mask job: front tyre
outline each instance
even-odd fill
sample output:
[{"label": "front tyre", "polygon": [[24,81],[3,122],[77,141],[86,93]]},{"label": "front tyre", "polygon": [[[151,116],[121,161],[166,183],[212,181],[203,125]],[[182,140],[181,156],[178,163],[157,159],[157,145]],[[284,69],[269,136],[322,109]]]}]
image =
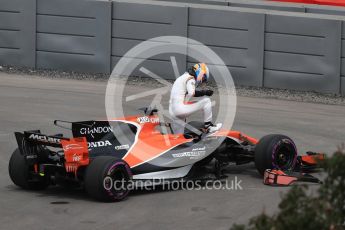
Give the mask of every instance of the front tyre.
[{"label": "front tyre", "polygon": [[93,198],[100,201],[109,202],[116,201],[120,201],[127,197],[130,191],[127,185],[130,180],[131,180],[132,176],[130,169],[127,163],[124,161],[115,157],[109,156],[101,156],[94,158],[86,170],[85,177],[85,188],[87,193]]},{"label": "front tyre", "polygon": [[263,175],[266,169],[272,169],[291,170],[295,167],[297,159],[297,150],[295,145],[293,141],[289,137],[282,135],[275,134],[271,134],[263,137],[255,147],[255,165],[259,173]]},{"label": "front tyre", "polygon": [[18,148],[12,153],[12,155],[9,162],[9,175],[14,184],[24,189],[33,190],[40,190],[44,189],[48,186],[48,182],[45,176],[41,177],[41,176],[34,175],[33,170],[33,166],[30,166],[27,162],[25,158],[21,153]]}]

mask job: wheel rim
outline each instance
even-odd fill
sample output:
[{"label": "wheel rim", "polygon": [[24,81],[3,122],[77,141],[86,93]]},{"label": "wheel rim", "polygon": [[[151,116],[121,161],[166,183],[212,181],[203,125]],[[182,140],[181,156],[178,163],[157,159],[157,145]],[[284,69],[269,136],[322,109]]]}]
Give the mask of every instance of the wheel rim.
[{"label": "wheel rim", "polygon": [[115,164],[109,169],[107,177],[104,180],[105,185],[108,186],[111,184],[111,189],[107,190],[108,194],[115,200],[120,200],[124,198],[128,195],[129,191],[128,187],[128,182],[130,178],[126,169],[126,165],[121,165]]},{"label": "wheel rim", "polygon": [[274,150],[273,157],[273,166],[280,169],[284,170],[288,170],[292,169],[295,164],[297,152],[296,151],[295,145],[290,141],[286,139],[279,142],[276,146]]}]

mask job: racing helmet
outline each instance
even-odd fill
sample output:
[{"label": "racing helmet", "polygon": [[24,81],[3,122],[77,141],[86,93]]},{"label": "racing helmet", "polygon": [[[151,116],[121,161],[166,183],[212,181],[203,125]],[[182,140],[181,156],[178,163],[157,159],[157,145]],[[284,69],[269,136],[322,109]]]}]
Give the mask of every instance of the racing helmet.
[{"label": "racing helmet", "polygon": [[197,64],[196,64],[192,67],[190,72],[189,72],[195,79],[197,83],[198,84],[206,82],[209,80],[209,70],[206,64],[204,63],[199,63]]}]

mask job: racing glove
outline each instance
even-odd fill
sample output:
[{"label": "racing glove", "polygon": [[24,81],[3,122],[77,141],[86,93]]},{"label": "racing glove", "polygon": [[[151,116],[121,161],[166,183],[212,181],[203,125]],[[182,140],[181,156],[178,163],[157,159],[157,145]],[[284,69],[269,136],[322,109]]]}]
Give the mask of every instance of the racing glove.
[{"label": "racing glove", "polygon": [[207,89],[203,90],[195,90],[194,98],[195,97],[210,96],[214,95],[213,94],[213,90]]}]

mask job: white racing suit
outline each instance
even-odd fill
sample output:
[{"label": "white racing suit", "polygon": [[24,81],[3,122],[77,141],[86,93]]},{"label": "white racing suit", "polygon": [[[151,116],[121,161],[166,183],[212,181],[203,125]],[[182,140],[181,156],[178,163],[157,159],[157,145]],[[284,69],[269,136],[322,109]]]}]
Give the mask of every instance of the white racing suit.
[{"label": "white racing suit", "polygon": [[172,87],[169,104],[169,112],[173,119],[173,130],[175,134],[184,132],[184,123],[187,117],[196,112],[202,110],[204,118],[204,122],[212,122],[212,106],[211,101],[209,97],[203,97],[199,100],[194,102],[189,102],[189,99],[194,96],[195,92],[196,84],[194,77],[188,74],[189,73],[184,73],[183,75],[176,79]]}]

